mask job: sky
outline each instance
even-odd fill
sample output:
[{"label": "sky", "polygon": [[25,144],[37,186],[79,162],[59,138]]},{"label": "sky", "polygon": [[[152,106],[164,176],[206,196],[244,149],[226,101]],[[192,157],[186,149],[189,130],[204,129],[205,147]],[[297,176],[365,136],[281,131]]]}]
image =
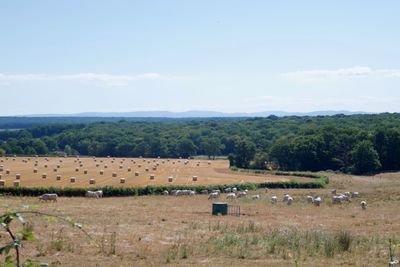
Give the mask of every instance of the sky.
[{"label": "sky", "polygon": [[295,112],[305,112],[321,110],[340,110],[374,112],[400,112],[400,1],[351,0],[321,1],[301,0],[285,1],[249,0],[155,1],[47,0],[0,0],[0,115],[49,114],[67,114],[85,112],[118,112],[164,110],[172,111],[207,110],[227,112],[253,112],[277,110]]}]

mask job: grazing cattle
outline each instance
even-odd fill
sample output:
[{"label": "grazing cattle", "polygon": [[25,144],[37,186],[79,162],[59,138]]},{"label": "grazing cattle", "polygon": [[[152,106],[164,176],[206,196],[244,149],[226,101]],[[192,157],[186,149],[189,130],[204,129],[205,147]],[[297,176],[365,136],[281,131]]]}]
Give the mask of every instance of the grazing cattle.
[{"label": "grazing cattle", "polygon": [[242,191],[238,193],[238,198],[242,198],[247,196],[247,192],[243,191]]},{"label": "grazing cattle", "polygon": [[252,198],[252,200],[259,200],[260,199],[260,195],[254,195],[250,198]]},{"label": "grazing cattle", "polygon": [[293,198],[289,196],[287,200],[287,205],[289,206],[293,203],[294,199]]},{"label": "grazing cattle", "polygon": [[273,204],[277,202],[277,196],[272,196],[271,199],[271,203],[273,203]]},{"label": "grazing cattle", "polygon": [[103,196],[103,191],[102,190],[98,190],[94,192],[98,195],[98,198],[102,198]]},{"label": "grazing cattle", "polygon": [[285,193],[283,200],[283,202],[287,202],[290,197],[290,195],[286,194]]},{"label": "grazing cattle", "polygon": [[319,207],[322,201],[321,197],[316,197],[314,200],[314,204]]},{"label": "grazing cattle", "polygon": [[236,193],[237,192],[237,188],[235,187],[232,188],[232,193]]},{"label": "grazing cattle", "polygon": [[356,198],[360,197],[360,196],[359,192],[351,192],[351,196],[352,198]]},{"label": "grazing cattle", "polygon": [[332,189],[331,192],[332,195],[336,195],[337,191],[336,189]]},{"label": "grazing cattle", "polygon": [[218,198],[220,194],[217,192],[213,192],[209,194],[208,199]]},{"label": "grazing cattle", "polygon": [[367,207],[367,202],[365,201],[361,201],[360,205],[363,210],[365,210]]},{"label": "grazing cattle", "polygon": [[265,188],[265,192],[268,193],[269,189],[270,188]]},{"label": "grazing cattle", "polygon": [[44,201],[52,201],[57,202],[58,195],[56,194],[52,194],[46,193],[48,194],[44,194],[39,197],[39,200]]},{"label": "grazing cattle", "polygon": [[87,191],[85,195],[86,197],[91,198],[99,198],[98,194],[96,193],[98,192],[92,191]]},{"label": "grazing cattle", "polygon": [[166,190],[165,190],[161,193],[164,195],[169,195],[169,192]]},{"label": "grazing cattle", "polygon": [[230,188],[225,188],[224,191],[226,193],[231,193],[232,189]]},{"label": "grazing cattle", "polygon": [[306,197],[307,199],[307,203],[311,203],[310,204],[314,202],[314,198],[312,196],[308,196]]},{"label": "grazing cattle", "polygon": [[204,189],[205,190],[201,190],[200,193],[203,194],[208,194],[208,190]]},{"label": "grazing cattle", "polygon": [[332,196],[332,203],[335,204],[341,204],[343,200],[343,197],[341,196]]},{"label": "grazing cattle", "polygon": [[228,199],[232,200],[236,199],[236,194],[234,193],[228,193],[226,197]]}]

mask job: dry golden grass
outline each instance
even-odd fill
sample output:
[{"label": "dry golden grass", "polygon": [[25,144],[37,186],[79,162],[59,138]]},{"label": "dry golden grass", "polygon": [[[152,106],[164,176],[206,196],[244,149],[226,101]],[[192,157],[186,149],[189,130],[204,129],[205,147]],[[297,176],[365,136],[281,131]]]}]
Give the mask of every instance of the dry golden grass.
[{"label": "dry golden grass", "polygon": [[[167,264],[173,266],[297,266],[316,266],[386,266],[389,258],[387,242],[389,238],[394,238],[400,244],[400,173],[388,173],[375,176],[363,176],[331,175],[331,182],[328,189],[304,190],[284,190],[254,191],[249,194],[260,194],[262,198],[259,202],[247,199],[237,200],[233,202],[241,206],[242,216],[238,217],[226,216],[210,216],[212,202],[204,194],[193,197],[154,196],[94,199],[76,198],[60,198],[57,203],[40,203],[37,198],[21,197],[2,197],[1,202],[1,212],[8,210],[35,210],[63,216],[68,216],[81,223],[99,245],[99,247],[82,236],[78,230],[67,227],[59,222],[53,222],[34,216],[28,216],[27,220],[33,222],[34,233],[38,236],[36,241],[27,242],[22,249],[23,257],[50,263],[55,266],[158,266]],[[351,203],[339,205],[332,205],[330,199],[330,191],[333,187],[341,191],[359,191],[362,196]],[[305,195],[323,196],[324,201],[320,208],[307,204]],[[287,192],[296,199],[292,206],[288,206],[281,202],[281,198]],[[337,240],[347,240],[348,235],[351,242],[349,250],[341,251]],[[277,195],[280,201],[275,205],[271,204],[269,200],[272,195]],[[359,206],[360,200],[367,200],[368,209],[364,211]]]},{"label": "dry golden grass", "polygon": [[[289,181],[291,177],[286,177],[270,175],[255,175],[230,171],[228,160],[217,160],[213,161],[201,160],[188,160],[186,165],[184,159],[153,159],[131,158],[48,158],[25,158],[17,157],[15,158],[1,158],[2,171],[0,171],[1,179],[5,181],[5,186],[12,186],[18,173],[20,176],[20,186],[31,187],[39,186],[72,187],[94,187],[89,182],[90,179],[95,179],[95,186],[124,186],[169,185],[195,185],[218,184],[228,184],[248,182]],[[71,177],[75,177],[77,182],[71,183],[70,181]],[[124,184],[119,183],[121,178],[127,179]],[[192,180],[192,176],[198,176],[197,182]],[[169,182],[167,177],[173,177],[173,181]],[[56,179],[57,175],[62,175],[59,180]],[[154,175],[154,179],[150,179],[150,175]],[[157,169],[152,168],[158,164]],[[295,178],[299,181],[303,178]],[[45,173],[46,177],[42,178]]]}]

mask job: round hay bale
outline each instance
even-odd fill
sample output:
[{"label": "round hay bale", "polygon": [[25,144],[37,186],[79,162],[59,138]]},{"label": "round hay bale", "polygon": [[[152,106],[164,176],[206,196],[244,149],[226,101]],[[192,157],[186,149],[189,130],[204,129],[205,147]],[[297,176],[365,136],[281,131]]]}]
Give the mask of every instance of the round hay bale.
[{"label": "round hay bale", "polygon": [[56,178],[56,180],[61,180],[62,175],[61,177],[61,175],[57,175]]},{"label": "round hay bale", "polygon": [[46,164],[43,166],[46,168],[48,168],[48,165]]},{"label": "round hay bale", "polygon": [[101,164],[96,164],[96,167],[99,167],[100,165]]},{"label": "round hay bale", "polygon": [[79,168],[75,168],[75,172],[79,172]]},{"label": "round hay bale", "polygon": [[89,179],[89,184],[94,185],[95,183],[95,179]]},{"label": "round hay bale", "polygon": [[83,164],[78,165],[81,167],[83,167]]},{"label": "round hay bale", "polygon": [[5,182],[7,181],[3,180],[0,180],[0,186],[5,186]]},{"label": "round hay bale", "polygon": [[54,172],[58,172],[56,171],[59,169],[55,168],[53,170]]},{"label": "round hay bale", "polygon": [[14,187],[19,187],[20,185],[20,181],[14,181],[13,184]]},{"label": "round hay bale", "polygon": [[117,173],[115,172],[113,172],[112,175],[112,177],[117,177]]},{"label": "round hay bale", "polygon": [[172,164],[175,164],[175,161],[173,161]]},{"label": "round hay bale", "polygon": [[155,171],[157,170],[157,167],[155,166],[153,166],[152,170]]},{"label": "round hay bale", "polygon": [[6,174],[10,174],[10,170],[7,169],[6,172]]},{"label": "round hay bale", "polygon": [[135,172],[135,176],[139,176],[140,173],[139,172]]},{"label": "round hay bale", "polygon": [[130,168],[129,166],[127,169],[128,172],[131,172],[132,170],[131,166]]},{"label": "round hay bale", "polygon": [[33,173],[37,173],[38,171],[35,167],[33,170]]},{"label": "round hay bale", "polygon": [[120,178],[120,183],[123,184],[125,183],[125,178]]},{"label": "round hay bale", "polygon": [[99,174],[100,172],[100,175],[102,175],[104,174],[104,170],[100,170]]},{"label": "round hay bale", "polygon": [[88,170],[86,168],[84,171],[84,174],[88,174]]},{"label": "round hay bale", "polygon": [[208,161],[208,165],[211,165],[211,161]]},{"label": "round hay bale", "polygon": [[198,177],[197,176],[193,176],[192,179],[192,181],[196,182],[198,179]]},{"label": "round hay bale", "polygon": [[59,165],[57,165],[56,168],[58,169],[62,166]]},{"label": "round hay bale", "polygon": [[145,171],[148,172],[149,170],[149,168],[145,168]]},{"label": "round hay bale", "polygon": [[47,174],[45,173],[43,173],[42,176],[43,179],[47,178]]},{"label": "round hay bale", "polygon": [[71,183],[75,183],[76,182],[76,178],[75,177],[71,177],[70,180]]},{"label": "round hay bale", "polygon": [[138,168],[141,168],[142,165],[140,164],[138,164]]},{"label": "round hay bale", "polygon": [[120,164],[119,169],[123,169],[123,165],[121,165]]},{"label": "round hay bale", "polygon": [[35,163],[34,166],[37,167],[38,165],[38,163]]},{"label": "round hay bale", "polygon": [[4,170],[4,169],[1,165],[0,167],[0,171],[3,172]]},{"label": "round hay bale", "polygon": [[64,161],[61,159],[60,158],[59,163],[62,163]]},{"label": "round hay bale", "polygon": [[104,168],[108,168],[108,166],[106,165],[104,165]]},{"label": "round hay bale", "polygon": [[169,177],[168,178],[168,182],[173,182],[173,177],[171,176]]},{"label": "round hay bale", "polygon": [[153,174],[150,175],[150,180],[154,180],[155,179],[155,175]]}]

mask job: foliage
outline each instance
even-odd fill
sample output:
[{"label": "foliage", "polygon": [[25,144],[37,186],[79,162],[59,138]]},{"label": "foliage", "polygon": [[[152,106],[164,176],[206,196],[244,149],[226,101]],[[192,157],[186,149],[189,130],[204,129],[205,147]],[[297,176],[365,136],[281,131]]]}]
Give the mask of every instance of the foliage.
[{"label": "foliage", "polygon": [[372,143],[369,141],[363,141],[356,145],[352,152],[352,156],[354,164],[355,172],[358,173],[364,173],[373,172],[377,170],[381,167],[381,164],[379,160],[379,156],[377,152],[374,148]]},{"label": "foliage", "polygon": [[[153,157],[186,157],[198,155],[206,155],[211,158],[219,155],[228,156],[233,167],[264,169],[264,159],[281,170],[302,171],[310,171],[331,170],[349,172],[355,164],[353,154],[355,147],[363,141],[370,141],[377,153],[381,165],[376,171],[400,170],[400,130],[400,114],[386,114],[369,115],[300,117],[293,116],[280,118],[273,116],[262,118],[156,119],[136,119],[118,120],[105,118],[97,119],[80,118],[82,120],[71,118],[57,119],[70,124],[55,124],[53,119],[14,118],[15,123],[23,121],[34,127],[21,130],[12,130],[0,131],[0,148],[10,155],[47,154],[59,154],[64,152],[70,155],[76,154],[93,156],[136,157],[140,156]],[[13,118],[0,118],[0,127],[2,121],[10,127],[13,122]],[[360,167],[357,172],[365,172]]]}]

